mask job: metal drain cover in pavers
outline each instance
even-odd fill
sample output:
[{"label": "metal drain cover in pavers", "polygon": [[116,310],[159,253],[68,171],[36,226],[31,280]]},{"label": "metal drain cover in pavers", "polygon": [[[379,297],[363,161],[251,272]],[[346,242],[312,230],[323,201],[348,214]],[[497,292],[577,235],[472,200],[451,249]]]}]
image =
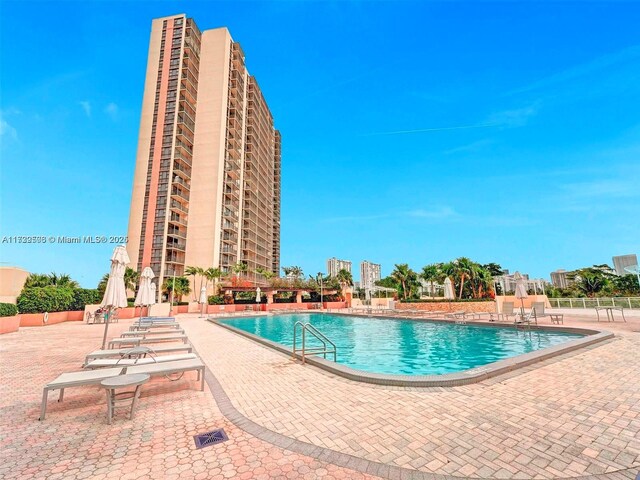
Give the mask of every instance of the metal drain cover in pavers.
[{"label": "metal drain cover in pavers", "polygon": [[195,435],[194,438],[197,450],[204,447],[220,443],[228,440],[228,436],[226,434],[223,429],[217,429],[207,433]]}]

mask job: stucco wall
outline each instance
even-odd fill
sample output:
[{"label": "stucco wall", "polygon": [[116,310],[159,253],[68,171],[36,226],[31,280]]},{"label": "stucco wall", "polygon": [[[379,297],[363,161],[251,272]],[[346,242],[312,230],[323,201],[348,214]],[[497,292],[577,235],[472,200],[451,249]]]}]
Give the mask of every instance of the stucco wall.
[{"label": "stucco wall", "polygon": [[29,274],[29,272],[17,267],[12,267],[0,267],[0,303],[10,303],[15,304],[17,297],[20,293]]},{"label": "stucco wall", "polygon": [[489,313],[496,312],[496,302],[490,301],[486,301],[482,302],[436,302],[414,303],[404,303],[396,302],[395,309],[412,310],[437,311],[459,311],[463,310],[467,312],[485,312]]}]

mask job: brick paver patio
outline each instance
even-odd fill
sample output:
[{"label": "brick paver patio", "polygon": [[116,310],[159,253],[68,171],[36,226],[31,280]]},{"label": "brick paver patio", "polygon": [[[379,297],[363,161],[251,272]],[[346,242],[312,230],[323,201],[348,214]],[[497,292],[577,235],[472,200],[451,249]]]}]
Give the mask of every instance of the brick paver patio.
[{"label": "brick paver patio", "polygon": [[[85,354],[100,344],[102,327],[68,323],[48,327],[26,329],[0,337],[1,374],[0,397],[0,478],[365,478],[364,471],[391,478],[410,478],[409,472],[422,472],[425,478],[445,478],[438,475],[468,478],[565,478],[569,477],[634,478],[640,468],[640,321],[632,318],[628,324],[599,324],[617,333],[615,340],[475,385],[443,389],[414,389],[374,386],[352,382],[310,366],[301,366],[282,354],[198,318],[180,318],[188,336],[215,377],[207,379],[217,395],[198,391],[193,372],[177,383],[158,378],[145,386],[134,421],[127,420],[121,410],[110,427],[106,423],[104,392],[96,387],[71,389],[61,405],[52,393],[46,422],[37,422],[42,386],[61,372],[78,369]],[[196,451],[191,435],[222,427],[230,437],[228,442]],[[129,326],[123,322],[111,327],[114,336]],[[569,324],[594,327],[598,323],[570,320]],[[216,386],[218,380],[229,398],[226,404]],[[232,421],[224,417],[216,401]]]},{"label": "brick paver patio", "polygon": [[[200,392],[195,373],[187,373],[183,379],[175,382],[156,378],[144,386],[134,420],[130,421],[125,417],[126,408],[118,410],[112,426],[106,424],[106,394],[97,387],[73,388],[66,391],[64,403],[57,404],[57,392],[50,393],[49,408],[44,423],[37,420],[43,385],[63,372],[79,370],[85,354],[99,346],[102,338],[103,326],[67,323],[40,328],[23,328],[18,332],[0,336],[0,479],[120,479],[254,479],[279,478],[285,479],[363,479],[371,477],[277,447],[256,438],[235,426],[223,417],[209,391]],[[230,438],[227,442],[196,450],[192,435],[223,427]],[[109,327],[114,336],[127,329],[129,324],[122,321]]]}]

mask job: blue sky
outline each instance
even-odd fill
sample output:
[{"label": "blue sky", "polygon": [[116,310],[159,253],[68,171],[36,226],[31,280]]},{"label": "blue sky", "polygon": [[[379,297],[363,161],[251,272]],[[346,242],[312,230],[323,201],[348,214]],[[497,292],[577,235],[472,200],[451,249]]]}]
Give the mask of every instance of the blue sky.
[{"label": "blue sky", "polygon": [[[551,270],[611,262],[612,255],[640,252],[640,23],[640,3],[460,2],[147,2],[1,2],[1,178],[0,235],[126,235],[151,18],[185,12],[203,29],[227,26],[246,52],[248,68],[258,79],[283,136],[282,265],[300,265],[307,274],[323,270],[328,257],[379,262],[386,276],[396,263],[407,262],[416,270],[427,264],[462,256],[547,278]],[[13,245],[0,243],[0,261],[38,272],[66,272],[90,288],[107,269],[112,245]]]}]

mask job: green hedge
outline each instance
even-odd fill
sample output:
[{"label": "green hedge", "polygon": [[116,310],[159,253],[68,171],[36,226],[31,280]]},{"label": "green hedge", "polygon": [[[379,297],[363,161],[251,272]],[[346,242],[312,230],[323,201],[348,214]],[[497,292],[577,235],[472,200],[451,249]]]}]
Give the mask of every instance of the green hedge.
[{"label": "green hedge", "polygon": [[0,303],[0,317],[7,317],[14,316],[18,314],[18,309],[16,305],[8,303]]},{"label": "green hedge", "polygon": [[80,288],[76,289],[75,288],[73,301],[69,309],[71,311],[84,311],[85,305],[98,304],[102,301],[102,296],[97,289],[85,289]]},{"label": "green hedge", "polygon": [[454,299],[450,300],[440,299],[411,299],[403,300],[399,303],[440,303],[449,302],[454,303],[477,302],[492,302],[495,300],[491,298],[481,298],[477,299]]},{"label": "green hedge", "polygon": [[32,287],[24,288],[17,300],[17,307],[20,313],[37,313],[67,311],[83,311],[86,304],[97,304],[103,299],[97,289],[68,288],[64,287],[48,286],[44,287]]},{"label": "green hedge", "polygon": [[38,287],[24,288],[17,300],[17,307],[20,313],[26,314],[31,313],[57,312],[70,310],[74,300],[74,291],[70,288],[63,288],[52,286]]},{"label": "green hedge", "polygon": [[208,297],[208,304],[211,305],[220,305],[224,304],[224,297],[221,295],[212,295]]}]

